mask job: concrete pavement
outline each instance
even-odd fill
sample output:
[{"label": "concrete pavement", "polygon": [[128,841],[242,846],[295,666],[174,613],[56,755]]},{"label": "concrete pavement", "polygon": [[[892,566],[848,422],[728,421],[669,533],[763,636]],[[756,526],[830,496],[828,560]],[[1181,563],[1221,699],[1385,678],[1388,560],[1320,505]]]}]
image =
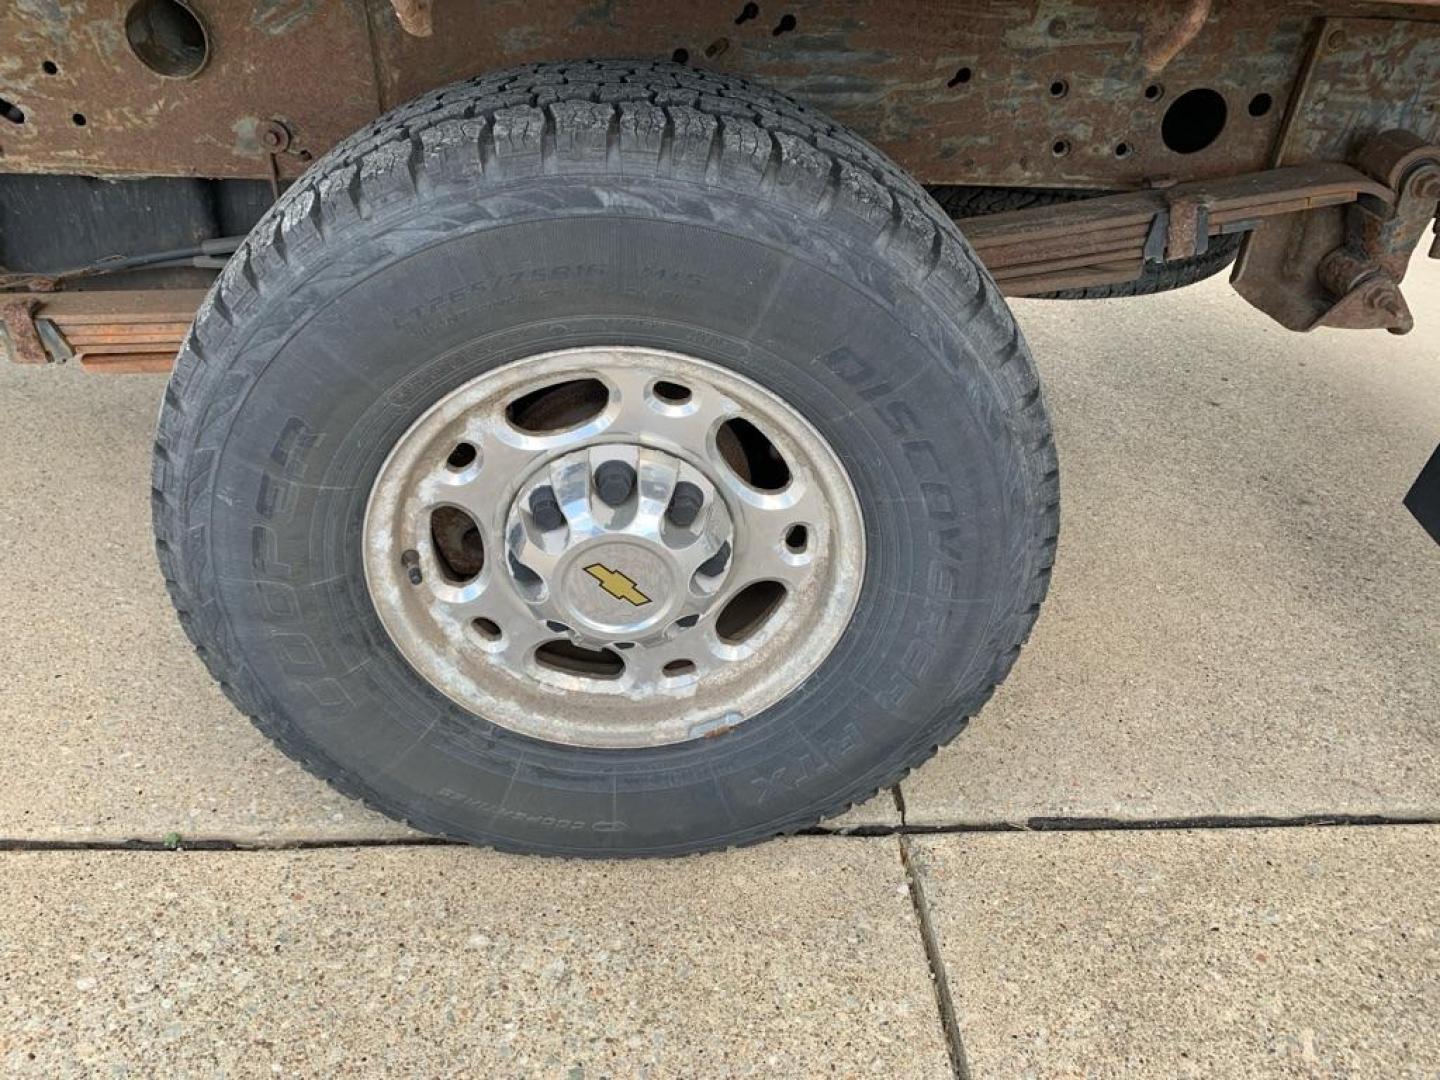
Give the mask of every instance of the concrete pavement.
[{"label": "concrete pavement", "polygon": [[[1279,331],[1218,283],[1134,302],[1016,305],[1045,379],[1061,452],[1064,526],[1052,598],[1012,678],[969,731],[903,786],[904,823],[890,792],[830,827],[899,830],[897,836],[809,836],[724,856],[618,866],[528,860],[433,845],[333,793],[275,752],[220,696],[175,625],[148,546],[148,454],[160,380],[0,367],[8,466],[0,474],[0,722],[6,735],[0,837],[11,848],[77,845],[82,849],[0,852],[0,1064],[30,1075],[231,1075],[406,1071],[438,1075],[949,1075],[952,1055],[977,1076],[1429,1076],[1438,1073],[1434,826],[1028,833],[1026,826],[1326,817],[1440,820],[1440,552],[1398,506],[1401,495],[1440,437],[1440,264],[1417,262],[1408,290],[1421,324],[1410,337]],[[169,836],[265,850],[116,852],[103,845]]]},{"label": "concrete pavement", "polygon": [[149,1076],[351,1075],[528,1077],[860,1075],[949,1076],[947,1052],[895,840],[836,839],[820,853],[813,840],[791,840],[716,857],[647,864],[562,863],[452,847],[168,854],[27,852],[8,855],[0,897],[11,917],[0,937],[0,1029],[6,1033],[0,1063],[18,1075],[42,1077],[89,1074]]},{"label": "concrete pavement", "polygon": [[949,836],[914,840],[972,1074],[977,1077],[1340,1077],[1431,1078],[1440,1068],[1440,906],[1440,859],[1433,825],[1359,828],[1232,829]]},{"label": "concrete pavement", "polygon": [[[16,852],[6,855],[0,894],[0,1066],[16,1076],[792,1076],[950,1077],[946,1038],[959,1039],[971,1077],[1432,1077],[1440,1063],[1440,906],[1433,827],[1397,827],[797,838],[739,852],[661,863],[579,863],[517,858],[452,846],[213,853]],[[921,934],[896,846],[910,843],[932,933]],[[956,1023],[941,1024],[924,948],[943,958]]]}]

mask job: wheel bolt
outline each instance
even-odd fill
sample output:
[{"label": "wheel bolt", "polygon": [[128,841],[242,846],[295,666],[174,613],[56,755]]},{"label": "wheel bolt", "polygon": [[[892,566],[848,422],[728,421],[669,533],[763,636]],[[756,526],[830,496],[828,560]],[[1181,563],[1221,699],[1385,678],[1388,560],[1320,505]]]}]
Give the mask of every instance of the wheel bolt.
[{"label": "wheel bolt", "polygon": [[694,523],[704,503],[703,493],[697,485],[688,481],[680,481],[676,486],[666,512],[667,519],[674,525],[680,528],[687,528]]},{"label": "wheel bolt", "polygon": [[601,500],[608,506],[617,507],[624,503],[634,490],[636,475],[634,468],[627,463],[620,461],[605,461],[594,472],[594,485]]},{"label": "wheel bolt", "polygon": [[719,575],[727,566],[731,553],[731,547],[729,541],[725,541],[715,553],[697,568],[699,573],[705,576],[712,577]]},{"label": "wheel bolt", "polygon": [[546,484],[533,490],[529,498],[529,507],[536,526],[542,531],[549,531],[560,528],[567,523],[552,487]]}]

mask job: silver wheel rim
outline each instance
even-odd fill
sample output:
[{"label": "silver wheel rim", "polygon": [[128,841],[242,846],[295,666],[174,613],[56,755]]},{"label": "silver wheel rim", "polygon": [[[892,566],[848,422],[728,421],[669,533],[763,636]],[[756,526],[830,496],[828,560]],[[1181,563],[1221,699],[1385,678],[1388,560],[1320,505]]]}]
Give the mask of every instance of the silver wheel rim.
[{"label": "silver wheel rim", "polygon": [[509,363],[473,379],[440,399],[401,436],[380,469],[366,509],[363,552],[367,585],[381,621],[400,652],[424,679],[460,706],[528,737],[569,745],[616,748],[658,746],[718,734],[752,718],[790,693],[819,667],[849,624],[864,576],[864,539],[858,499],[838,457],[811,423],[769,390],[716,364],[676,353],[627,346],[556,351]]}]

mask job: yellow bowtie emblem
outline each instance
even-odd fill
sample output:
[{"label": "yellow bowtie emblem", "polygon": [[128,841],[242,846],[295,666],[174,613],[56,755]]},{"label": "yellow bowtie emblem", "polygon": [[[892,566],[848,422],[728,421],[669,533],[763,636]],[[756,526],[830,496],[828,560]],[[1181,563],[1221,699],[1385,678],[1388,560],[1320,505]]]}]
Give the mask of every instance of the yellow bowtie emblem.
[{"label": "yellow bowtie emblem", "polygon": [[617,599],[624,600],[635,606],[642,606],[651,602],[650,598],[640,591],[634,581],[622,572],[608,568],[599,562],[584,567],[585,572],[595,578],[603,590]]}]

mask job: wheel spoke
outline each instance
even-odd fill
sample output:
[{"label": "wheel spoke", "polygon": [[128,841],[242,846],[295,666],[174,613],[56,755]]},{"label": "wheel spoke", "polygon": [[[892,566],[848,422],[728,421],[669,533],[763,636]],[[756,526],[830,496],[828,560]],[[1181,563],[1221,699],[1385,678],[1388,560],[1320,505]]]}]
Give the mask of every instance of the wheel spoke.
[{"label": "wheel spoke", "polygon": [[[737,529],[740,539],[732,578],[742,584],[768,577],[797,585],[811,577],[824,557],[830,539],[829,510],[808,477],[796,476],[792,481],[791,490],[776,496],[739,501]],[[786,543],[798,525],[803,542],[795,551]]]},{"label": "wheel spoke", "polygon": [[725,420],[740,414],[741,406],[732,398],[716,388],[686,383],[691,395],[684,403],[667,403],[653,392],[657,380],[655,371],[624,369],[609,374],[615,388],[614,415],[607,429],[607,434],[628,436],[642,442],[673,443],[699,457],[706,456],[713,431]]},{"label": "wheel spoke", "polygon": [[718,665],[718,660],[706,645],[703,635],[698,630],[681,633],[676,639],[650,646],[640,646],[625,652],[626,676],[634,685],[664,689],[680,689],[701,679]]},{"label": "wheel spoke", "polygon": [[518,436],[509,432],[502,416],[495,414],[471,419],[466,430],[467,440],[477,447],[479,454],[476,466],[452,474],[442,462],[437,462],[421,486],[421,498],[431,500],[431,504],[449,502],[464,509],[481,525],[487,544],[491,539],[491,529],[498,538],[508,504],[521,477],[546,455],[546,451],[520,442]]},{"label": "wheel spoke", "polygon": [[[468,640],[467,635],[474,633],[487,651],[503,655],[506,659],[523,657],[537,645],[556,636],[534,614],[508,581],[501,580],[498,572],[483,583],[483,587],[471,595],[455,598],[432,594],[435,607],[454,634]],[[498,641],[487,641],[484,633],[474,626],[475,620],[487,620],[499,629]]]},{"label": "wheel spoke", "polygon": [[795,562],[785,559],[778,551],[751,546],[742,549],[727,579],[724,590],[717,595],[715,603],[721,607],[737,593],[756,582],[770,580],[777,581],[786,586],[787,590],[794,592],[803,586],[814,576],[816,569],[814,561]]}]

